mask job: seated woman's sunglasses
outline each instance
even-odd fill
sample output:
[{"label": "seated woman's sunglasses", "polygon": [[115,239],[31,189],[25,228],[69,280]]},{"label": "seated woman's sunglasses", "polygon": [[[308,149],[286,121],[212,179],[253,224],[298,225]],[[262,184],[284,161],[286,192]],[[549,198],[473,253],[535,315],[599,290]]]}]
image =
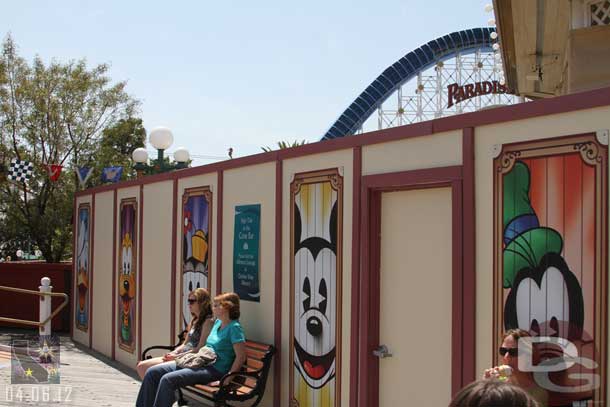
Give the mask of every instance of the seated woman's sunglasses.
[{"label": "seated woman's sunglasses", "polygon": [[500,347],[499,349],[499,353],[502,357],[503,356],[507,353],[511,356],[515,357],[518,356],[518,348],[510,348]]},{"label": "seated woman's sunglasses", "polygon": [[193,304],[197,302],[197,300],[195,299],[189,299],[186,301],[190,304]]}]

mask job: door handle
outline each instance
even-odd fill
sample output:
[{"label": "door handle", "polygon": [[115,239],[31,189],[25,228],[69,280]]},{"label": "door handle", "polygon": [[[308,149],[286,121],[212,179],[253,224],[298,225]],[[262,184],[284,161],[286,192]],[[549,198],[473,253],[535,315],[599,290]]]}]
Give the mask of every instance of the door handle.
[{"label": "door handle", "polygon": [[386,345],[381,345],[376,349],[372,351],[373,355],[379,358],[384,358],[391,357],[392,355]]}]

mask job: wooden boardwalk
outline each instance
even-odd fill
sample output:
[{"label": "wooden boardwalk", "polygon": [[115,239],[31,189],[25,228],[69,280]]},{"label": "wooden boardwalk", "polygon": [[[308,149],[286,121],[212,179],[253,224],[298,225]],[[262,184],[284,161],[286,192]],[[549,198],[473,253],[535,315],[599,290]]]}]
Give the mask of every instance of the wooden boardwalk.
[{"label": "wooden boardwalk", "polygon": [[93,407],[98,406],[134,407],[140,383],[135,372],[125,368],[104,356],[72,342],[69,336],[60,336],[60,384],[54,384],[22,385],[10,384],[11,377],[10,344],[12,339],[23,339],[34,331],[12,330],[1,329],[0,334],[0,406],[42,406],[46,405],[65,406]]}]

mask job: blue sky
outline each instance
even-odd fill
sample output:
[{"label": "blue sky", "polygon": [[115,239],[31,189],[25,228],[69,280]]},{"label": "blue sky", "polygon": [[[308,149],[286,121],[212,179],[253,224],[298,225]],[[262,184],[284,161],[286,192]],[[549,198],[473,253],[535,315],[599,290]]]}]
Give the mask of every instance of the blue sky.
[{"label": "blue sky", "polygon": [[[435,38],[457,30],[486,26],[491,14],[485,13],[484,6],[492,1],[471,0],[455,1],[440,0],[332,1],[311,0],[299,3],[287,1],[128,1],[106,0],[102,1],[64,0],[49,1],[19,0],[4,3],[0,19],[3,37],[11,32],[21,55],[29,61],[37,54],[47,62],[53,58],[63,62],[85,58],[90,66],[100,63],[111,63],[110,74],[115,81],[128,80],[127,91],[142,102],[141,115],[148,130],[163,124],[173,129],[175,142],[170,151],[183,145],[194,154],[209,156],[225,156],[228,148],[233,147],[235,157],[259,153],[261,146],[273,145],[280,140],[300,140],[317,141],[340,114],[375,77],[406,53]],[[204,164],[213,160],[197,159],[194,164]]]}]

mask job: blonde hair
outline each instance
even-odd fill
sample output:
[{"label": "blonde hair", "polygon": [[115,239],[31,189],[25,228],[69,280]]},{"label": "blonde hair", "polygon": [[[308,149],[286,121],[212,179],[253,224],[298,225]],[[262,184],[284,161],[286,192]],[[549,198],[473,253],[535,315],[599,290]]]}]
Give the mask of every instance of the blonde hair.
[{"label": "blonde hair", "polygon": [[235,320],[239,319],[240,315],[240,301],[239,296],[235,293],[232,292],[228,293],[222,293],[218,295],[214,298],[214,301],[224,308],[228,309],[229,313],[229,317],[231,320]]},{"label": "blonde hair", "polygon": [[205,320],[212,315],[211,302],[211,298],[210,294],[208,290],[204,288],[197,288],[190,293],[190,295],[194,296],[197,302],[197,303],[201,304],[201,307],[199,315],[193,315],[196,319],[196,328],[199,329]]}]

